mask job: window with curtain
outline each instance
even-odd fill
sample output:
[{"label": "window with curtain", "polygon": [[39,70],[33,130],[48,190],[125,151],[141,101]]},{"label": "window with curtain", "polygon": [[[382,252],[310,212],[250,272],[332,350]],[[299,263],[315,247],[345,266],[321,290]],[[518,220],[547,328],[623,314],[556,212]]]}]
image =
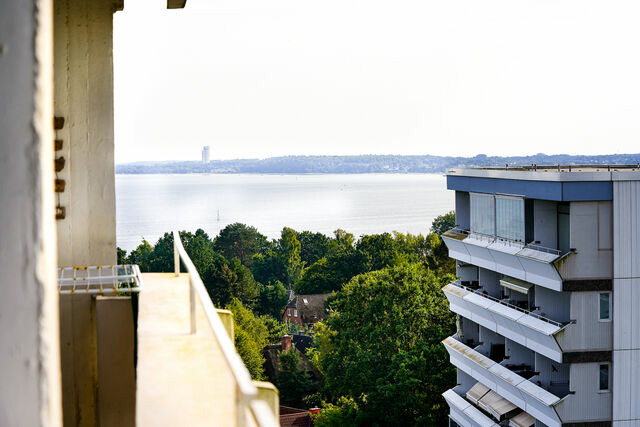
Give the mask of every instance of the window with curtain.
[{"label": "window with curtain", "polygon": [[489,194],[470,193],[470,231],[484,234],[493,235],[495,234],[495,209],[494,196]]},{"label": "window with curtain", "polygon": [[496,218],[496,233],[497,237],[524,242],[525,240],[525,212],[524,199],[518,197],[500,196],[496,196],[495,202]]}]

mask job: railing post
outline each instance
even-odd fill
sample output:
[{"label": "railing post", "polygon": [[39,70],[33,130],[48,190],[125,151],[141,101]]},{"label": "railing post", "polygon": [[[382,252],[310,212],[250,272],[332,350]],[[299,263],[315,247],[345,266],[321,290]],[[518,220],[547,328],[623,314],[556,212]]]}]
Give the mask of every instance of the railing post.
[{"label": "railing post", "polygon": [[194,286],[192,282],[191,275],[189,275],[188,281],[189,289],[189,293],[190,315],[190,334],[196,334],[196,309],[195,298],[196,298]]},{"label": "railing post", "polygon": [[178,233],[174,232],[173,246],[174,254],[174,272],[176,277],[179,276],[180,272],[180,256],[178,251],[176,239],[180,237],[179,236]]}]

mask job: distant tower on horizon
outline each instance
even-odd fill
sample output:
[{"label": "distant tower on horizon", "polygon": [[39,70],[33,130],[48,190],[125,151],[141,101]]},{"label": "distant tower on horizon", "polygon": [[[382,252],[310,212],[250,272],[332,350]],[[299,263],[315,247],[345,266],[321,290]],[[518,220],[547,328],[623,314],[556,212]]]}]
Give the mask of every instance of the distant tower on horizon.
[{"label": "distant tower on horizon", "polygon": [[209,163],[210,161],[210,147],[208,146],[204,146],[202,150],[202,162],[205,163]]}]

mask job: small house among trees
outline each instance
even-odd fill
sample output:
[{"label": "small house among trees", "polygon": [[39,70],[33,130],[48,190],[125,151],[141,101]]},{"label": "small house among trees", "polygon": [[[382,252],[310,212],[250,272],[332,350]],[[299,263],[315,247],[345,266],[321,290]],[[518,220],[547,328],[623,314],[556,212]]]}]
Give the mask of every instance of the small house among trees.
[{"label": "small house among trees", "polygon": [[312,325],[327,318],[328,313],[325,307],[325,302],[331,294],[325,293],[323,294],[296,295],[289,301],[282,315],[282,322],[296,323],[301,326],[308,325]]}]

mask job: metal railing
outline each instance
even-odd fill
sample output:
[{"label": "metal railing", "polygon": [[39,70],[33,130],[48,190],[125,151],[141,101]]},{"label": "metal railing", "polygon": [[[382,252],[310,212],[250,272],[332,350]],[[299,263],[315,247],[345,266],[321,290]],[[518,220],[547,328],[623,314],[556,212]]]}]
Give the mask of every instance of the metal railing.
[{"label": "metal railing", "polygon": [[242,427],[253,425],[261,427],[275,427],[280,426],[274,414],[266,403],[257,398],[258,392],[245,365],[236,350],[212,302],[195,266],[184,249],[178,232],[173,230],[174,248],[174,271],[176,276],[180,276],[180,260],[185,267],[189,276],[190,331],[193,335],[197,331],[195,298],[198,297],[213,333],[222,351],[224,357],[231,371],[237,387],[237,426]]},{"label": "metal railing", "polygon": [[[508,246],[518,247],[522,249],[528,249],[551,254],[558,256],[563,255],[562,251],[557,249],[545,247],[539,244],[533,243],[529,243],[527,244],[522,241],[494,235],[486,234],[455,227],[442,234],[446,237],[451,237],[446,235],[448,233],[459,235],[463,235],[474,239],[490,243],[499,242]],[[519,256],[519,253],[515,254]]]},{"label": "metal railing", "polygon": [[476,289],[462,285],[460,281],[455,281],[450,284],[458,287],[500,304],[541,320],[561,328],[565,326],[568,323],[563,323],[552,320],[540,315],[512,304],[503,301],[490,295],[483,293],[481,289]]},{"label": "metal railing", "polygon": [[126,264],[121,265],[105,265],[73,267],[64,267],[58,268],[58,286],[59,294],[79,294],[84,293],[88,294],[123,293],[127,294],[140,292],[142,289],[142,280],[140,270],[138,265]]}]

